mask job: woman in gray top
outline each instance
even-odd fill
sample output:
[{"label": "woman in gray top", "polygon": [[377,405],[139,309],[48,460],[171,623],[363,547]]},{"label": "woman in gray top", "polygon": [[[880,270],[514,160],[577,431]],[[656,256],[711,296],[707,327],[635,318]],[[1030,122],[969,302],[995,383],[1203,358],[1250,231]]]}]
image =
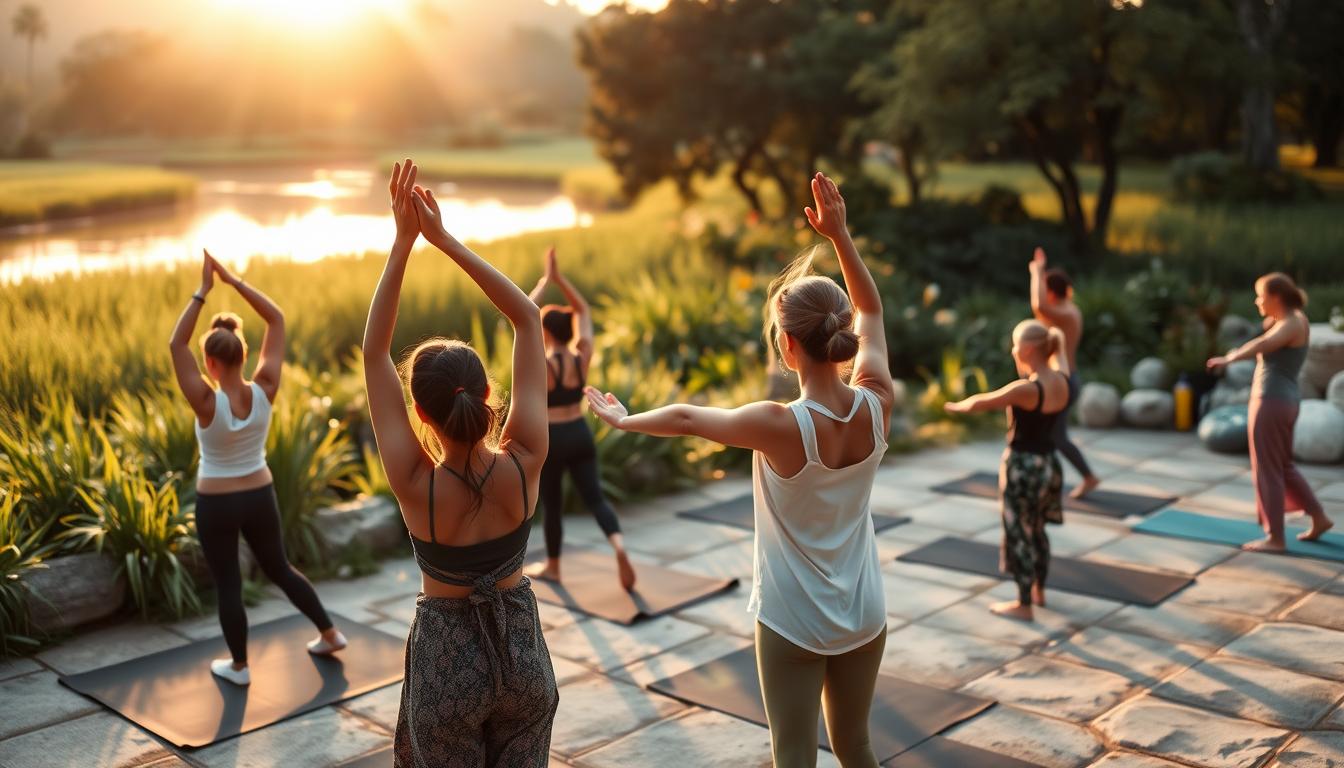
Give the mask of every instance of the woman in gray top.
[{"label": "woman in gray top", "polygon": [[1264,318],[1265,333],[1222,356],[1208,360],[1209,368],[1220,368],[1229,363],[1254,357],[1257,361],[1249,406],[1250,455],[1259,520],[1267,535],[1265,539],[1244,544],[1243,550],[1281,552],[1285,549],[1284,516],[1286,510],[1305,512],[1311,519],[1311,528],[1297,537],[1303,541],[1314,541],[1333,526],[1307,482],[1293,464],[1293,431],[1299,408],[1300,396],[1297,380],[1308,349],[1310,325],[1304,311],[1306,296],[1286,274],[1276,272],[1262,276],[1255,284],[1257,309]]}]

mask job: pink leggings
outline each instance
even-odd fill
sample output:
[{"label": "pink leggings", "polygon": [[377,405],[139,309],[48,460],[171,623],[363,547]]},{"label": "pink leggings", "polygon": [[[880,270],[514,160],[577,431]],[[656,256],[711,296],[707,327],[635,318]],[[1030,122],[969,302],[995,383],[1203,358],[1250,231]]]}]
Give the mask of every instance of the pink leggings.
[{"label": "pink leggings", "polygon": [[1257,513],[1262,527],[1271,538],[1282,540],[1284,536],[1284,511],[1303,511],[1314,518],[1323,514],[1322,508],[1307,482],[1293,464],[1293,431],[1299,408],[1297,403],[1280,399],[1255,397],[1250,402],[1248,423],[1251,465],[1256,492]]}]

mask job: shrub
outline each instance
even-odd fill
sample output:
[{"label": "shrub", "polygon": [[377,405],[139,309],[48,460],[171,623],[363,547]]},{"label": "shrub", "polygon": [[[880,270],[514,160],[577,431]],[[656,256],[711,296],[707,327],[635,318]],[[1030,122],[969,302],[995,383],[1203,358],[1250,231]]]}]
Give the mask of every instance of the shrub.
[{"label": "shrub", "polygon": [[153,388],[139,397],[125,391],[116,393],[112,399],[111,422],[111,437],[121,450],[124,460],[138,463],[147,477],[160,480],[172,477],[183,491],[190,493],[198,459],[194,412],[177,393],[161,388]]},{"label": "shrub", "polygon": [[1252,170],[1236,158],[1214,151],[1185,155],[1172,161],[1170,172],[1172,186],[1176,197],[1181,200],[1200,203],[1237,204],[1261,202],[1282,203],[1300,202],[1321,199],[1321,190],[1313,182],[1297,173],[1285,170],[1263,172]]},{"label": "shrub", "polygon": [[44,567],[41,560],[54,549],[46,540],[47,530],[54,521],[49,519],[38,526],[22,509],[19,494],[11,489],[0,490],[0,658],[16,652],[35,648],[39,641],[33,634],[29,617],[28,600],[30,596],[23,579],[25,572]]}]

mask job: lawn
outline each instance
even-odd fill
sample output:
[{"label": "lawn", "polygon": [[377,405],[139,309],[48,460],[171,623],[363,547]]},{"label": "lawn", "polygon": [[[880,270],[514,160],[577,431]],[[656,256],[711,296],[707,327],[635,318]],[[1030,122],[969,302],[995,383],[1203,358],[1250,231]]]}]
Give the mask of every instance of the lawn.
[{"label": "lawn", "polygon": [[190,176],[152,167],[34,160],[0,162],[0,226],[6,226],[119,211],[151,205],[172,203],[194,195],[196,183]]}]

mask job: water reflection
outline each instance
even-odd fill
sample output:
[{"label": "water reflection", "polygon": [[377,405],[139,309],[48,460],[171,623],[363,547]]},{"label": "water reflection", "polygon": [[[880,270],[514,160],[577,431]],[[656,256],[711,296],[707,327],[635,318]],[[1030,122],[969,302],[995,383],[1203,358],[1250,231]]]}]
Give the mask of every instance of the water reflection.
[{"label": "water reflection", "polygon": [[[310,263],[332,255],[386,250],[391,241],[394,225],[387,207],[385,187],[370,168],[346,167],[341,168],[225,169],[203,172],[197,200],[185,206],[0,232],[0,283],[126,267],[159,268],[180,262],[197,260],[202,246],[235,267],[244,267],[250,258],[285,259]],[[554,190],[482,184],[443,184],[434,189],[454,235],[466,241],[485,242],[531,231],[589,226],[592,218]]]}]

